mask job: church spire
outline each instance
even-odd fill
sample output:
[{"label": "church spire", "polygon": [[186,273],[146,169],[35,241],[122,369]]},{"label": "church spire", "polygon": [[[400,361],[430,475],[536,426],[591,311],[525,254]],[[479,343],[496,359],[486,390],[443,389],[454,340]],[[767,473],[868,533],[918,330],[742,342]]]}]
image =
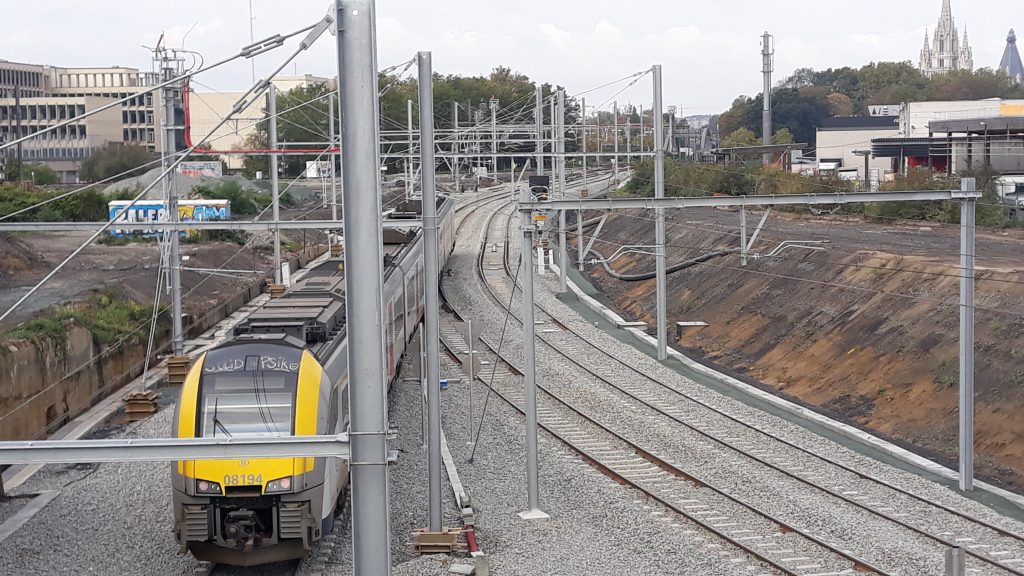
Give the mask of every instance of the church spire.
[{"label": "church spire", "polygon": [[1016,45],[1016,36],[1014,31],[1011,27],[1007,37],[1007,44],[999,68],[1007,74],[1012,79],[1019,83],[1024,82],[1024,64]]},{"label": "church spire", "polygon": [[950,30],[954,29],[950,0],[943,0],[943,4],[939,20],[940,28],[945,28],[946,30]]}]

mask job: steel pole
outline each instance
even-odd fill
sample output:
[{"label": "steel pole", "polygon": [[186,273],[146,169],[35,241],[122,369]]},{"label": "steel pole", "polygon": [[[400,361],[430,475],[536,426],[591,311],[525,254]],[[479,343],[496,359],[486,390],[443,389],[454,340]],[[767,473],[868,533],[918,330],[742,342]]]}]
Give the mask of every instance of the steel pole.
[{"label": "steel pole", "polygon": [[[961,245],[960,249],[961,273],[960,292],[959,401],[959,486],[962,491],[972,491],[974,487],[974,315],[975,269],[975,216],[976,200],[966,199],[961,202]],[[975,179],[965,177],[962,181],[962,191],[973,192],[975,188]]]},{"label": "steel pole", "polygon": [[551,172],[552,170],[552,179],[553,186],[557,181],[557,164],[558,160],[555,154],[557,151],[557,127],[556,114],[557,96],[553,93],[551,96],[549,108],[550,116],[550,149],[552,153]]},{"label": "steel pole", "polygon": [[[331,162],[331,220],[336,222],[338,218],[337,209],[337,161],[336,154],[332,153],[330,156]],[[328,117],[330,146],[334,148],[336,136],[335,113],[335,100],[333,94],[328,97]],[[328,232],[328,251],[329,254],[334,241],[333,234]]]},{"label": "steel pole", "polygon": [[[184,337],[182,319],[182,309],[180,241],[180,233],[174,229],[168,235],[168,263],[171,303],[172,329],[172,355],[178,358],[184,354]],[[179,85],[171,85],[161,90],[164,107],[164,169],[167,170],[173,162],[177,151],[176,145],[175,104],[177,97],[175,93]],[[166,176],[168,221],[173,225],[179,221],[177,193],[174,180],[174,171],[169,171]],[[168,72],[165,80],[170,80],[173,75],[173,69],[165,68]]]},{"label": "steel pole", "polygon": [[627,114],[626,129],[626,149],[627,163],[630,163],[632,159],[631,156],[632,147],[631,142],[632,127],[631,120],[631,114]]},{"label": "steel pole", "polygon": [[613,182],[617,184],[618,182],[619,154],[619,131],[618,127],[619,123],[619,119],[617,101],[613,102],[613,128],[614,150],[613,173]]},{"label": "steel pole", "polygon": [[461,192],[461,180],[459,164],[459,132],[458,134],[459,124],[458,109],[459,107],[458,102],[453,100],[452,104],[453,142],[453,155],[452,164],[453,162],[455,188],[456,192]]},{"label": "steel pole", "polygon": [[384,366],[381,199],[378,122],[378,78],[375,35],[375,6],[373,0],[336,0],[337,36],[342,122],[342,149],[345,167],[343,186],[346,274],[349,386],[349,405],[352,461],[351,466],[353,541],[353,572],[362,576],[383,576],[391,573],[387,454],[387,411]]},{"label": "steel pole", "polygon": [[[407,98],[407,124],[408,150],[411,156],[413,149],[413,101]],[[412,191],[412,180],[414,175],[414,171],[411,159],[408,157],[404,160],[405,164],[406,179],[405,186],[405,201],[410,199]]]},{"label": "steel pole", "polygon": [[[278,147],[276,93],[276,86],[271,82],[268,87],[269,143],[271,149],[276,151]],[[272,153],[269,158],[269,167],[271,183],[273,221],[280,221],[279,198],[278,153]],[[280,229],[276,227],[273,231],[274,277],[274,282],[278,285],[282,284]]]},{"label": "steel pole", "polygon": [[[419,74],[420,134],[422,212],[424,241],[425,305],[424,319],[426,350],[428,405],[428,491],[429,531],[439,532],[442,526],[441,479],[441,451],[439,337],[439,318],[438,285],[439,271],[437,239],[434,142],[434,126],[432,114],[421,112],[433,110],[432,57],[431,52],[419,52],[417,56]],[[472,341],[468,345],[472,350]]]},{"label": "steel pole", "polygon": [[[773,69],[773,50],[771,44],[772,38],[766,30],[763,35],[762,39],[763,77],[763,105],[762,118],[763,144],[766,146],[772,144],[772,119],[771,96],[771,77]],[[767,165],[771,163],[772,156],[769,152],[763,155],[763,164]]]},{"label": "steel pole", "polygon": [[[589,195],[587,169],[587,158],[586,154],[587,150],[586,131],[586,107],[585,98],[581,98],[582,154],[583,187],[581,195]],[[582,210],[577,210],[577,250],[578,254],[577,265],[580,272],[584,271],[583,214]]]},{"label": "steel pole", "polygon": [[497,138],[496,123],[497,101],[493,97],[490,101],[491,123],[491,146],[492,166],[494,173],[494,178],[497,182],[499,175],[498,176],[497,156]]},{"label": "steel pole", "polygon": [[[522,237],[521,243],[522,307],[524,350],[524,382],[526,417],[527,473],[527,482],[528,496],[527,509],[519,514],[522,519],[527,520],[545,519],[549,516],[540,509],[539,482],[537,397],[535,340],[533,236],[533,229],[530,210],[520,210]],[[528,186],[521,186],[520,191],[520,202],[528,202],[532,198]]]},{"label": "steel pole", "polygon": [[[558,177],[560,198],[567,199],[566,180],[566,161],[564,156],[565,146],[565,90],[559,90],[557,94],[557,127]],[[567,271],[568,265],[566,223],[566,210],[559,210],[559,292],[564,294],[567,290]]]},{"label": "steel pole", "polygon": [[[655,208],[656,220],[656,278],[658,359],[663,360],[667,359],[667,330],[666,243],[665,218],[664,208]],[[662,117],[662,65],[655,65],[651,68],[653,73],[654,107],[653,112],[655,159],[654,173],[656,198],[663,198],[665,191],[664,166],[665,156]]]},{"label": "steel pole", "polygon": [[746,207],[741,205],[740,210],[740,237],[741,245],[740,249],[741,259],[741,266],[747,266],[747,220]]},{"label": "steel pole", "polygon": [[544,150],[543,137],[544,128],[543,119],[543,90],[542,86],[538,84],[535,88],[536,92],[535,115],[537,129],[536,144],[536,175],[544,175],[544,163],[543,154]]}]

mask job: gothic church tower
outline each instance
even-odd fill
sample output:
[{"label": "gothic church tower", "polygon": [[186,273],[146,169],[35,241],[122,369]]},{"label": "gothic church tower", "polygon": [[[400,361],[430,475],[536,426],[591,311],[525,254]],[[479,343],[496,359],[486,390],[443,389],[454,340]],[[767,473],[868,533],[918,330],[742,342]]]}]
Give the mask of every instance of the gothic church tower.
[{"label": "gothic church tower", "polygon": [[926,30],[924,45],[920,54],[919,68],[926,75],[942,74],[955,70],[973,70],[973,57],[971,48],[968,41],[967,31],[965,27],[962,44],[959,37],[951,11],[950,0],[943,0],[942,8],[937,27],[930,43],[928,34]]}]

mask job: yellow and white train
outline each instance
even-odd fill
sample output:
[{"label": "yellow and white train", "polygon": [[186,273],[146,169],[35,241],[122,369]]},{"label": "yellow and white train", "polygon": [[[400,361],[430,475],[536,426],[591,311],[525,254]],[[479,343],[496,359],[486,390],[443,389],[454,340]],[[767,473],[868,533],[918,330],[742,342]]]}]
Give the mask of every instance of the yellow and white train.
[{"label": "yellow and white train", "polygon": [[[348,428],[347,345],[343,267],[339,259],[331,259],[315,268],[284,295],[269,302],[236,327],[234,337],[197,358],[182,387],[172,428],[176,438],[217,437],[268,437],[335,434]],[[183,552],[189,550],[198,559],[225,564],[252,565],[301,557],[317,541],[334,529],[335,511],[348,483],[348,467],[340,459],[312,458],[279,458],[275,459],[178,461],[172,467],[174,534]],[[386,329],[386,370],[393,381],[405,349],[423,315],[425,281],[424,270],[422,229],[385,229],[384,234],[384,314]],[[443,196],[438,200],[439,270],[453,250],[455,233],[453,201]],[[411,201],[385,216],[392,221],[419,217],[419,201]]]}]

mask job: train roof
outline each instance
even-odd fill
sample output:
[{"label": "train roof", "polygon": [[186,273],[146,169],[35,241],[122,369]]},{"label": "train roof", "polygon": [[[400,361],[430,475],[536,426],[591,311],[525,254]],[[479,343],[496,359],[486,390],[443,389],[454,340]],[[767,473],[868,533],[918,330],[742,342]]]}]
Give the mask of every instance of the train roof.
[{"label": "train roof", "polygon": [[[308,271],[304,279],[296,283],[278,298],[272,299],[236,326],[234,343],[249,342],[277,342],[307,347],[319,360],[328,357],[345,337],[346,308],[344,267],[342,258],[330,258]],[[422,232],[418,225],[411,223],[409,229],[391,228],[383,230],[383,262],[385,279],[401,264]],[[385,219],[393,221],[420,219],[421,215],[421,202],[417,198],[405,201],[384,215]],[[438,196],[438,212],[451,209],[451,199],[445,196]]]}]

